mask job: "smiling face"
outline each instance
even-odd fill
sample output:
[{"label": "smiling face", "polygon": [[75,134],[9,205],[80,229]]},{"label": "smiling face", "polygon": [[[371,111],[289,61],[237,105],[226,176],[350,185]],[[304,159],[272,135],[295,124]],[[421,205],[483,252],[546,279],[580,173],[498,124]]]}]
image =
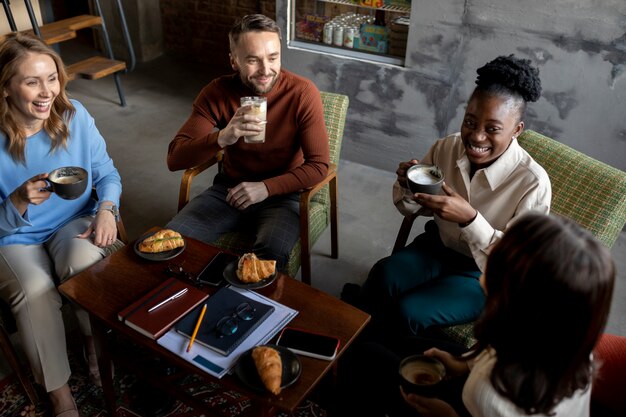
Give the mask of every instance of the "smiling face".
[{"label": "smiling face", "polygon": [[520,119],[520,112],[519,100],[513,97],[494,95],[482,92],[476,92],[472,96],[467,106],[461,130],[461,135],[468,158],[474,170],[488,167],[504,153],[509,146],[513,137],[517,137],[523,130],[524,123]]},{"label": "smiling face", "polygon": [[244,84],[249,87],[257,94],[266,94],[272,89],[278,78],[281,66],[281,46],[279,37],[277,33],[264,31],[253,31],[240,34],[238,40],[231,48],[230,59],[231,65],[234,70],[238,71],[241,79]]},{"label": "smiling face", "polygon": [[18,66],[16,72],[4,90],[4,94],[10,104],[9,108],[18,122],[23,125],[26,131],[31,134],[41,129],[44,121],[50,117],[50,111],[53,103],[60,91],[60,85],[56,63],[49,55],[44,54],[28,53]]}]

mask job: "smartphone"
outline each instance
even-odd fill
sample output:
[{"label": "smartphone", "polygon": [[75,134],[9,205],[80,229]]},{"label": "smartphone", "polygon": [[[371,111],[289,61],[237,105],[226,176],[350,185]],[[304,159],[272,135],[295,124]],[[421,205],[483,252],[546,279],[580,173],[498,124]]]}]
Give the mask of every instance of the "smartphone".
[{"label": "smartphone", "polygon": [[238,257],[224,252],[218,252],[201,271],[197,278],[197,282],[213,286],[219,286],[223,281],[223,271],[228,264],[238,259]]},{"label": "smartphone", "polygon": [[282,330],[276,343],[278,346],[282,346],[288,348],[295,353],[320,359],[328,360],[332,360],[336,357],[340,342],[338,338],[332,336],[324,335],[292,327],[287,327]]}]

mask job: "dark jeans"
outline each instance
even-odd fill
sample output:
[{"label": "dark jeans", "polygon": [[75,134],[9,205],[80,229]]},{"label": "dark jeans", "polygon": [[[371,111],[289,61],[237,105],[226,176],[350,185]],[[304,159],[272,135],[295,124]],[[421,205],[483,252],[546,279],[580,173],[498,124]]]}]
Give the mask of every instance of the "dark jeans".
[{"label": "dark jeans", "polygon": [[251,249],[262,259],[277,259],[277,268],[282,271],[287,263],[291,251],[299,236],[299,193],[293,193],[285,195],[271,196],[266,199],[243,210],[238,210],[227,203],[226,198],[229,189],[237,184],[219,173],[215,178],[213,186],[209,188],[189,202],[166,226],[185,235],[209,243],[215,242],[222,234],[236,230],[245,230],[254,236],[254,243]]}]

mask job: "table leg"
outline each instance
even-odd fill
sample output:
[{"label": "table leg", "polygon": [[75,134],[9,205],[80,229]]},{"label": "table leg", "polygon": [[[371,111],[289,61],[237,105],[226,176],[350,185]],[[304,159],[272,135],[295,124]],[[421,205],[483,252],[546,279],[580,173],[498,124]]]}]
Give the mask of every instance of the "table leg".
[{"label": "table leg", "polygon": [[94,341],[102,385],[103,392],[108,413],[111,416],[115,416],[117,407],[116,402],[116,397],[113,383],[111,361],[111,357],[107,348],[106,333],[106,328],[99,321],[96,317],[90,316],[91,327]]}]

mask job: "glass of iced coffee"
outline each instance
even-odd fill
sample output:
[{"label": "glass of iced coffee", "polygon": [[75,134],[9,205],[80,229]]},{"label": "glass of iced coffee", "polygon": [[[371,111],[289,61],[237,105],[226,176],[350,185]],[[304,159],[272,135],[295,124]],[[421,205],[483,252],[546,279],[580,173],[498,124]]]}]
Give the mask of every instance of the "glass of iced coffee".
[{"label": "glass of iced coffee", "polygon": [[250,110],[247,114],[253,115],[257,117],[262,120],[261,125],[262,129],[263,130],[256,135],[252,136],[244,136],[244,141],[247,143],[264,143],[265,141],[267,109],[267,101],[266,97],[252,96],[248,97],[241,97],[240,102],[241,106],[250,106]]}]

